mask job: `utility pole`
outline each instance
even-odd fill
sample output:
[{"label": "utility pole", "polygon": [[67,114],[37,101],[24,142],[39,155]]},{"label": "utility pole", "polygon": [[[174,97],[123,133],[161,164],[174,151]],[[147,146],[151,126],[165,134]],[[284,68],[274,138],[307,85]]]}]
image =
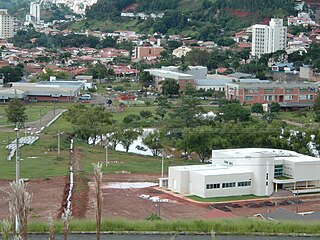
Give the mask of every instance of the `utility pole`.
[{"label": "utility pole", "polygon": [[40,122],[40,128],[42,128],[42,112],[40,108],[40,120],[39,118]]},{"label": "utility pole", "polygon": [[[14,130],[16,133],[16,184],[19,184],[20,180],[20,167],[19,150],[19,134],[18,121]],[[19,224],[18,213],[16,213],[15,222],[15,227],[16,233],[19,233]],[[15,203],[18,204],[19,204],[19,202]],[[16,207],[19,208],[19,206]]]},{"label": "utility pole", "polygon": [[165,177],[164,176],[164,148],[162,148],[162,155],[161,153],[162,157],[161,172],[161,178]]},{"label": "utility pole", "polygon": [[60,155],[60,132],[58,129],[58,155]]},{"label": "utility pole", "polygon": [[107,168],[108,165],[108,138],[106,138],[105,153],[105,162]]}]

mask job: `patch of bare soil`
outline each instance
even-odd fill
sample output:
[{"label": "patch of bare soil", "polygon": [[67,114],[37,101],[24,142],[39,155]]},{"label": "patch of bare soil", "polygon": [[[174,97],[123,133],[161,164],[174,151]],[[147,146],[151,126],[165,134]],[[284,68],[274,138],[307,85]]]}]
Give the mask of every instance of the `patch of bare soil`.
[{"label": "patch of bare soil", "polygon": [[[154,213],[160,215],[162,219],[201,219],[231,217],[247,217],[259,213],[273,212],[280,207],[293,211],[304,212],[320,210],[320,195],[311,195],[295,197],[284,197],[277,199],[267,199],[251,201],[239,201],[232,204],[228,203],[224,204],[218,203],[199,203],[191,202],[177,194],[160,191],[155,187],[139,188],[115,189],[103,187],[103,203],[102,218],[123,218],[133,220],[142,220]],[[53,216],[57,216],[61,205],[66,184],[66,177],[56,177],[48,180],[36,180],[28,182],[28,191],[33,194],[31,206],[30,220],[46,221],[50,211]],[[94,219],[94,211],[93,207],[94,197],[94,190],[91,184],[87,185],[85,180],[82,184],[89,188],[88,196],[80,188],[74,192],[73,207],[74,218],[81,218]],[[103,180],[104,185],[113,182],[156,182],[159,176],[155,174],[105,174]],[[4,200],[6,194],[0,190],[0,220],[8,216],[8,207]],[[162,199],[168,199],[168,202],[161,202],[160,204],[141,197],[141,194],[160,197]],[[10,182],[2,181],[0,184],[0,189],[4,190],[8,188]],[[299,204],[292,204],[297,200],[299,200]],[[75,184],[79,183],[78,179]]]},{"label": "patch of bare soil", "polygon": [[[61,203],[61,201],[65,184],[65,177],[55,177],[45,180],[33,180],[29,181],[27,185],[27,189],[32,195],[31,210],[29,216],[29,220],[43,221],[47,221],[50,212],[53,216],[57,216]],[[9,213],[8,208],[8,204],[6,203],[7,195],[4,191],[8,190],[9,186],[9,181],[0,181],[0,220],[8,217]]]}]

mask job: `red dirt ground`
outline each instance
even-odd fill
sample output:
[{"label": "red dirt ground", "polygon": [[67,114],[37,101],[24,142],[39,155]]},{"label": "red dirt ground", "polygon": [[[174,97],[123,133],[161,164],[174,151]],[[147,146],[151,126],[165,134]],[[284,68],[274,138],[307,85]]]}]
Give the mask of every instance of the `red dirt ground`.
[{"label": "red dirt ground", "polygon": [[229,12],[233,15],[239,17],[246,17],[252,15],[254,15],[254,13],[245,11],[238,10],[229,8],[225,8],[225,10]]},{"label": "red dirt ground", "polygon": [[[209,210],[208,205],[215,205],[212,203],[195,203],[174,193],[161,191],[156,187],[148,187],[140,189],[117,189],[103,188],[103,210],[102,214],[103,218],[124,218],[133,220],[144,219],[153,213],[160,214],[162,219],[199,219],[222,218],[227,218],[239,216],[252,216],[258,213],[265,213],[269,210],[271,212],[275,211],[280,206],[251,208],[245,206],[249,201],[244,202],[240,201],[237,203],[243,207],[238,208],[228,207],[232,212],[225,212],[215,208]],[[50,212],[53,216],[57,216],[63,200],[63,194],[66,181],[66,177],[57,177],[47,180],[36,180],[28,182],[28,191],[33,194],[31,207],[30,220],[42,221],[46,221]],[[157,182],[158,175],[148,174],[106,174],[103,179],[104,184],[111,182],[133,182],[150,181]],[[284,206],[280,207],[294,211],[298,209],[299,212],[303,212],[320,210],[320,195],[315,196],[299,196],[299,200],[303,200],[303,204]],[[83,217],[91,219],[94,219],[93,201],[94,201],[93,187],[89,187],[89,196],[87,204],[81,205],[81,207],[86,206],[86,209],[79,211],[85,213]],[[0,191],[0,220],[8,216],[8,208],[4,199],[7,195],[2,191]],[[149,200],[140,198],[140,194],[144,194],[169,199],[169,203],[154,203]],[[0,190],[4,190],[8,188],[10,182],[4,181],[0,181]],[[286,197],[276,201],[279,203],[287,199]],[[78,200],[82,198],[80,193]],[[86,202],[86,196],[82,199]],[[80,209],[72,209],[76,211]],[[297,198],[292,198],[293,201]]]}]

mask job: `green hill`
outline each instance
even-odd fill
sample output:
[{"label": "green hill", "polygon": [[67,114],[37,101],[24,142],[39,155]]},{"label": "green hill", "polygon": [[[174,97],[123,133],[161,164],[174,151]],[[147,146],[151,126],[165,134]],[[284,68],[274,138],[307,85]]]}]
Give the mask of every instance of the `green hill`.
[{"label": "green hill", "polygon": [[0,0],[0,9],[8,9],[9,14],[19,18],[24,18],[24,16],[29,9],[29,3],[32,1],[30,0]]},{"label": "green hill", "polygon": [[[180,34],[191,35],[203,40],[215,40],[222,33],[226,33],[237,30],[257,22],[262,22],[271,17],[284,17],[294,13],[295,0],[198,0],[104,0],[100,0],[89,9],[86,14],[87,19],[71,27],[76,28],[89,28],[93,30],[111,31],[122,29],[129,29],[147,33],[158,32],[166,34]],[[142,20],[138,18],[125,18],[120,16],[121,12],[143,12],[148,14],[153,13],[164,13],[163,18]]]}]

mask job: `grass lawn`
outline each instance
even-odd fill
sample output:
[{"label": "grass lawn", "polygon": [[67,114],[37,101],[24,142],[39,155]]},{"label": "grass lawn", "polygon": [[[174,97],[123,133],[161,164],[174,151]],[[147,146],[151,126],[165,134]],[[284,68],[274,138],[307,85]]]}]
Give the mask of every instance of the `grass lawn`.
[{"label": "grass lawn", "polygon": [[[287,120],[299,123],[306,124],[310,124],[310,119],[312,119],[312,124],[314,121],[314,113],[309,111],[299,112],[300,111],[296,112],[282,112],[276,113],[276,117],[283,120]],[[303,113],[303,115],[299,115],[299,113]],[[305,113],[305,117],[304,115]]]},{"label": "grass lawn", "polygon": [[255,199],[264,198],[266,197],[261,197],[253,195],[245,195],[239,196],[223,197],[205,198],[203,198],[193,195],[189,196],[187,196],[187,197],[196,201],[203,202],[218,202],[233,201],[242,200]]},{"label": "grass lawn", "polygon": [[[69,152],[69,137],[73,127],[61,116],[56,122],[42,132],[38,141],[31,146],[23,146],[20,151],[21,155],[21,178],[44,179],[55,176],[63,176],[68,174]],[[113,173],[121,171],[125,171],[133,173],[157,173],[161,173],[161,157],[153,157],[115,151],[109,149],[109,167],[102,170],[106,173]],[[93,174],[93,168],[92,163],[105,161],[105,149],[100,146],[92,146],[87,144],[83,141],[76,141],[74,145],[80,152],[83,169],[85,174]],[[0,179],[15,179],[15,161],[7,161],[8,150],[4,148],[9,140],[15,139],[15,132],[6,133],[1,132],[0,136],[0,140],[2,144],[0,150]],[[181,159],[165,159],[165,169],[166,171],[169,165],[200,164],[196,161],[185,161]],[[58,130],[62,133],[61,138],[61,155],[57,155],[57,134]]]},{"label": "grass lawn", "polygon": [[[67,108],[69,107],[71,103],[55,103],[49,102],[47,103],[36,103],[26,104],[26,113],[28,117],[27,123],[28,122],[32,122],[40,119],[40,115],[44,116],[48,111],[60,108]],[[7,105],[0,105],[0,125],[8,125],[7,119],[6,115],[5,110],[7,107]]]},{"label": "grass lawn", "polygon": [[[276,233],[281,234],[290,234],[290,235],[299,233],[310,234],[320,234],[320,226],[319,222],[293,221],[295,222],[285,221],[263,221],[255,219],[242,218],[230,219],[219,219],[201,220],[180,220],[142,221],[133,221],[121,219],[115,220],[103,220],[101,226],[102,231],[118,231],[149,232],[168,232],[177,233],[181,232],[200,233],[209,233],[213,230],[218,234],[227,233],[237,235],[247,235],[261,233],[266,235],[270,234],[271,235]],[[70,230],[80,232],[86,231],[95,232],[96,230],[96,225],[94,220],[85,220],[71,219]],[[32,222],[28,224],[28,232],[49,232],[49,224],[45,222]],[[62,221],[57,221],[55,224],[55,231],[59,233],[63,233],[63,225]],[[172,236],[164,236],[164,239],[172,239]],[[258,235],[255,239],[262,239]],[[152,240],[152,235],[147,238]],[[277,239],[282,239],[280,235]],[[309,238],[313,240],[317,238]],[[291,236],[290,239],[295,238]],[[236,237],[232,239],[237,239]]]}]

